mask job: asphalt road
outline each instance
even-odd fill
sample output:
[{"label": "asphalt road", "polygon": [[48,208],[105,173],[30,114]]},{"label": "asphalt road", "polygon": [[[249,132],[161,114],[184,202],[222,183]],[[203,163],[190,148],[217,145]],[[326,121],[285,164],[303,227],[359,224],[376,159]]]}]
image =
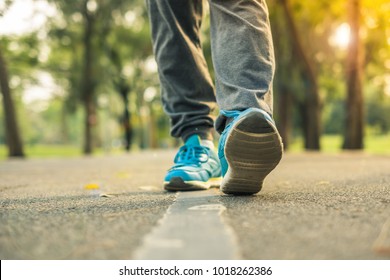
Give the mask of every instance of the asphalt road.
[{"label": "asphalt road", "polygon": [[[202,192],[176,193],[165,192],[160,187],[162,179],[174,156],[175,151],[147,151],[128,155],[65,159],[49,159],[13,160],[0,162],[0,259],[160,259],[312,259],[390,259],[390,157],[348,153],[337,155],[323,155],[315,153],[287,154],[278,167],[267,179],[263,190],[255,196],[238,197],[223,195],[216,189]],[[224,252],[222,256],[210,252]]]}]

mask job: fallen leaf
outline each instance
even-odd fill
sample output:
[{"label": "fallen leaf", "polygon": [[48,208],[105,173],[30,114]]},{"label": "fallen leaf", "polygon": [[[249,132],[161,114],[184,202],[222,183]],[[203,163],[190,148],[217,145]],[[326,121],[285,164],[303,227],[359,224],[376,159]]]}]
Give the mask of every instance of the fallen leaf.
[{"label": "fallen leaf", "polygon": [[94,183],[88,183],[90,184],[86,184],[84,187],[84,189],[91,190],[95,190],[100,188],[98,184]]}]

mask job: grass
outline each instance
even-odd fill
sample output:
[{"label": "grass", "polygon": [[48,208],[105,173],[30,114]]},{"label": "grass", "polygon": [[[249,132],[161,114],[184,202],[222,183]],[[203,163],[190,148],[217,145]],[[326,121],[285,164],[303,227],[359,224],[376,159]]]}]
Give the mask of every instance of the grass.
[{"label": "grass", "polygon": [[[61,158],[82,156],[82,152],[80,147],[68,145],[30,145],[25,147],[25,152],[28,158],[46,158],[57,157]],[[370,135],[365,138],[365,153],[371,154],[390,155],[390,134],[385,135]],[[321,152],[326,153],[337,153],[342,151],[340,148],[342,144],[342,136],[336,135],[324,135],[321,139],[321,145],[322,149]],[[290,145],[289,152],[296,153],[304,151],[302,138],[296,138]],[[0,160],[7,159],[7,149],[5,145],[0,145]],[[94,153],[94,155],[101,155],[105,153],[102,149],[97,149]],[[121,153],[121,151],[117,149],[110,151],[110,153]]]},{"label": "grass", "polygon": [[[390,134],[385,135],[369,135],[365,137],[365,145],[364,152],[371,154],[390,155]],[[341,147],[343,142],[343,139],[341,135],[324,135],[321,139],[321,152],[326,153],[338,153],[342,151]],[[303,138],[297,138],[290,144],[289,151],[292,152],[303,152]]]},{"label": "grass", "polygon": [[386,135],[379,136],[373,137],[369,137],[366,139],[366,143],[367,151],[374,154],[383,154],[390,155],[390,133]]},{"label": "grass", "polygon": [[[44,145],[38,144],[40,145],[25,145],[24,148],[27,158],[66,158],[83,156],[82,148],[74,145]],[[94,150],[93,155],[96,156],[107,154],[118,154],[123,153],[123,150],[119,148],[113,148],[109,151],[107,151],[102,148],[98,148]],[[0,160],[5,160],[8,156],[8,151],[6,145],[0,145]]]},{"label": "grass", "polygon": [[[26,156],[30,158],[38,158],[59,157],[74,157],[83,155],[80,148],[75,146],[61,145],[27,145],[24,147]],[[5,145],[0,145],[0,159],[4,159],[7,158],[8,153],[7,149]]]}]

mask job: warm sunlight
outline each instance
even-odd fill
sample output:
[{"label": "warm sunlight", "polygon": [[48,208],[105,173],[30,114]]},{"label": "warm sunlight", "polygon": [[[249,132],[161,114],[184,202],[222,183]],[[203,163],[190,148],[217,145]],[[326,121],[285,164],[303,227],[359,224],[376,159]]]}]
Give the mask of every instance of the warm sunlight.
[{"label": "warm sunlight", "polygon": [[345,49],[348,47],[350,40],[350,26],[346,23],[342,23],[344,24],[339,25],[336,30],[332,37],[330,39],[330,43],[332,46],[336,46],[340,48]]},{"label": "warm sunlight", "polygon": [[45,23],[48,17],[55,16],[57,12],[54,6],[42,0],[37,1],[29,0],[15,0],[5,15],[6,16],[0,18],[0,35],[19,35],[37,30],[39,30]]}]

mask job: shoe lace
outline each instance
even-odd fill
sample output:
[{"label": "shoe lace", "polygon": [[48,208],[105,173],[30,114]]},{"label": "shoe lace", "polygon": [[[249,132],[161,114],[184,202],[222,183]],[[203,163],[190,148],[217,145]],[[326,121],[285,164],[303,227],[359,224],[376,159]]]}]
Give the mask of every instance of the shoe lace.
[{"label": "shoe lace", "polygon": [[175,163],[181,165],[189,165],[187,164],[195,165],[199,165],[208,161],[210,156],[209,148],[203,146],[197,145],[198,146],[192,145],[183,145],[179,150],[174,160]]}]

